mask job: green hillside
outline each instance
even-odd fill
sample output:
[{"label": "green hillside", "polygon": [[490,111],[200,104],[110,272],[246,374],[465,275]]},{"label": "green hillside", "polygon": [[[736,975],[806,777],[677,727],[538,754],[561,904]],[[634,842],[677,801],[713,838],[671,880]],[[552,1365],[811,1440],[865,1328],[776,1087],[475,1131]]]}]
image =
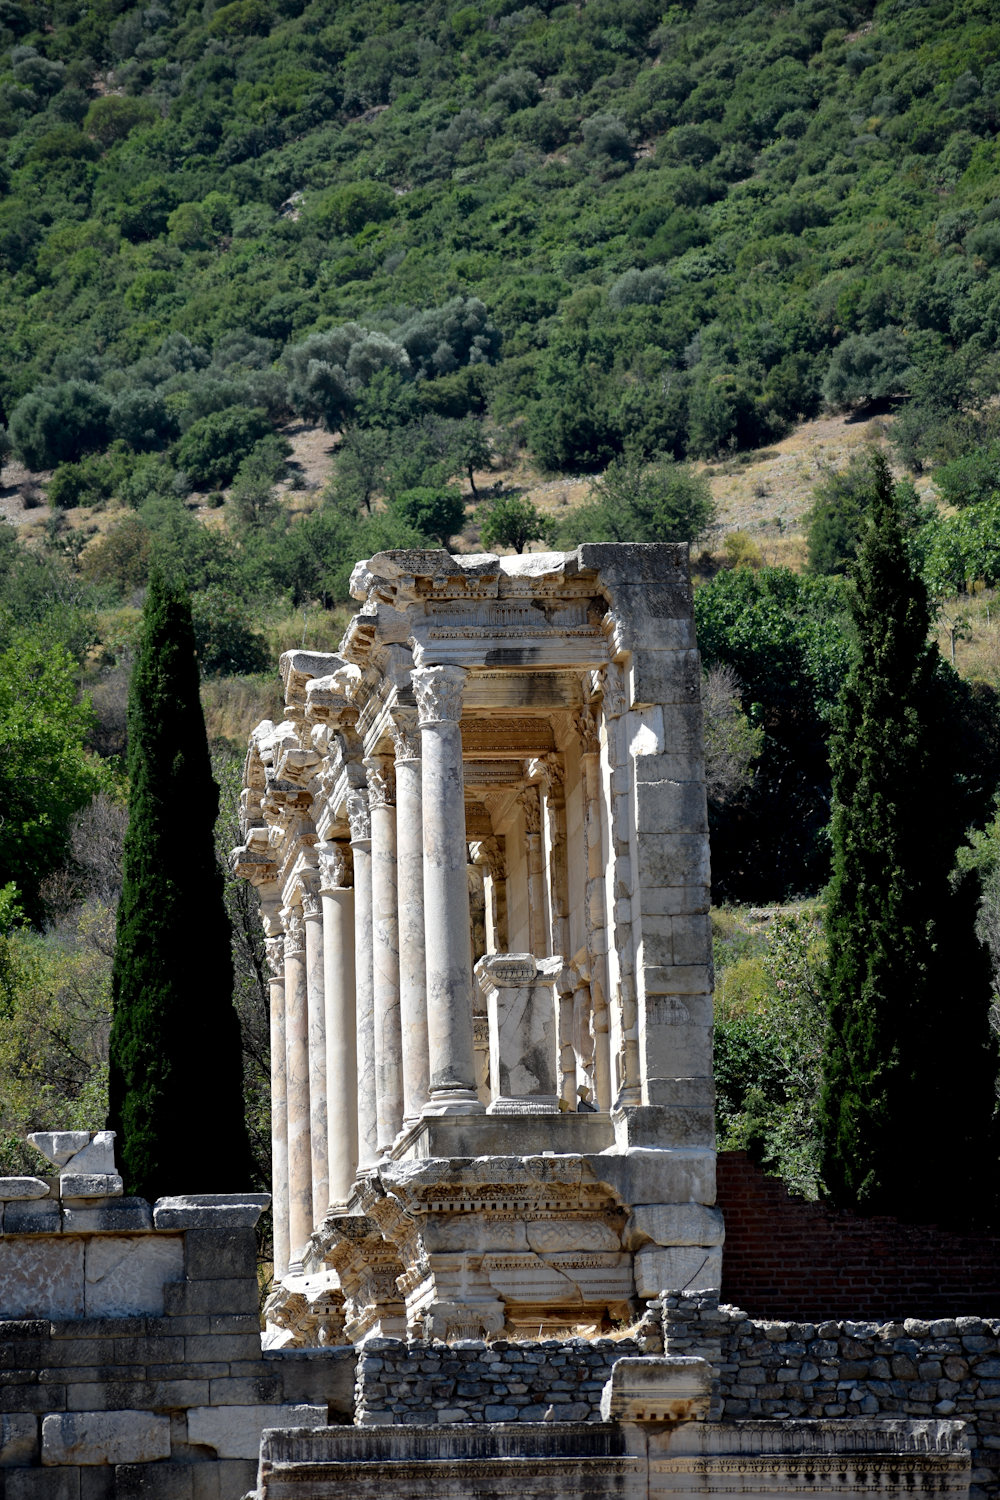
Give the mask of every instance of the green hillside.
[{"label": "green hillside", "polygon": [[[782,7],[718,0],[662,7],[662,0],[591,0],[591,4],[373,3],[157,0],[129,9],[113,0],[0,0],[0,415],[30,466],[43,469],[119,440],[119,471],[143,450],[159,451],[202,488],[231,477],[172,448],[195,423],[230,409],[387,427],[432,412],[451,418],[484,412],[519,435],[543,467],[598,469],[625,446],[693,456],[768,443],[822,402],[910,394],[916,398],[916,457],[930,420],[994,388],[991,355],[1000,327],[1000,25],[986,0],[851,4],[812,0]],[[263,429],[246,418],[236,437],[245,452]]]}]

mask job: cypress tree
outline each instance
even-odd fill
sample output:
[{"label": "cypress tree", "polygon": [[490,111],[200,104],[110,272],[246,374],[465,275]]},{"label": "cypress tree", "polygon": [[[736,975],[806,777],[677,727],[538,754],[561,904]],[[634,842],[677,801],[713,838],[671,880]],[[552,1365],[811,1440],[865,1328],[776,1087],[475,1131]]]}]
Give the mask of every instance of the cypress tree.
[{"label": "cypress tree", "polygon": [[126,1191],[149,1198],[183,1193],[241,1191],[250,1186],[250,1158],[244,1118],[241,1038],[234,1004],[230,928],[212,839],[218,804],[199,693],[199,679],[189,599],[154,573],[149,587],[128,703],[129,817],[112,981],[113,1011],[110,1042],[109,1127],[118,1132],[117,1151]]},{"label": "cypress tree", "polygon": [[871,508],[852,573],[851,612],[856,633],[856,656],[843,690],[833,745],[833,874],[825,906],[830,958],[827,979],[828,1018],[822,1103],[825,1183],[835,1203],[924,1221],[969,1222],[982,1213],[992,1188],[997,1156],[993,1121],[996,1054],[989,1032],[989,959],[974,935],[977,892],[974,878],[952,878],[956,850],[965,833],[953,675],[928,637],[931,616],[925,586],[912,569],[888,465],[878,455],[872,459]]}]

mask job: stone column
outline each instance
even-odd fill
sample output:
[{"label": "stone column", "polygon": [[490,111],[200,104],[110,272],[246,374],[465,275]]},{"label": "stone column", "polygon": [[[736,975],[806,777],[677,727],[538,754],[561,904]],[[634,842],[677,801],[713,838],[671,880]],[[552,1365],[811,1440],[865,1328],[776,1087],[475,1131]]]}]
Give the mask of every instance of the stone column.
[{"label": "stone column", "polygon": [[305,925],[306,981],[307,985],[309,1094],[310,1098],[310,1131],[313,1226],[321,1224],[329,1206],[329,1159],[327,1129],[327,1077],[323,913],[318,877],[314,873],[302,890],[302,908]]},{"label": "stone column", "polygon": [[287,1270],[289,1258],[289,1207],[285,1016],[284,938],[269,938],[265,943],[270,976],[271,1145],[272,1149],[272,1221],[274,1280],[279,1281]]},{"label": "stone column", "polygon": [[486,954],[509,952],[508,944],[505,840],[503,836],[480,840],[473,848],[474,861],[483,868],[486,900]]},{"label": "stone column", "polygon": [[391,729],[395,745],[397,853],[397,886],[399,925],[400,1007],[404,1103],[404,1126],[416,1122],[429,1095],[429,1069],[424,917],[422,802],[419,723],[416,709],[396,708]]},{"label": "stone column", "polygon": [[569,957],[569,900],[564,772],[560,756],[548,755],[545,761],[547,784],[544,795],[546,861],[548,880],[550,925],[549,930],[550,954]]},{"label": "stone column", "polygon": [[585,918],[590,985],[591,1018],[590,1023],[594,1047],[594,1086],[597,1105],[602,1110],[610,1110],[613,1095],[607,998],[607,954],[608,938],[605,911],[604,861],[602,845],[600,801],[601,791],[600,764],[599,707],[589,703],[577,716],[575,724],[581,747],[581,779],[584,802],[583,825],[586,857]]},{"label": "stone column", "polygon": [[288,1156],[290,1267],[300,1264],[303,1251],[313,1228],[312,1173],[310,1121],[308,1015],[304,919],[300,907],[288,907],[281,912],[285,930],[285,1020]]},{"label": "stone column", "polygon": [[525,845],[527,860],[529,934],[529,950],[535,958],[548,957],[548,949],[545,916],[545,903],[540,801],[538,787],[530,786],[519,794],[518,800],[524,812],[525,824]]},{"label": "stone column", "polygon": [[473,1044],[471,951],[461,727],[462,695],[467,669],[453,666],[433,666],[413,670],[411,679],[417,700],[422,742],[422,797],[424,870],[425,940],[430,1078],[431,1095],[423,1114],[479,1114],[485,1109],[477,1096]]},{"label": "stone column", "polygon": [[318,846],[323,914],[327,1069],[327,1102],[330,1204],[339,1207],[347,1203],[355,1178],[358,1155],[357,1052],[355,986],[355,917],[351,849],[345,843],[328,843]]},{"label": "stone column", "polygon": [[364,760],[368,778],[371,831],[372,923],[373,953],[374,1021],[377,1140],[380,1153],[389,1150],[402,1126],[403,1112],[402,1054],[397,896],[395,783],[392,756],[378,754]]},{"label": "stone column", "polygon": [[377,1137],[372,928],[371,832],[367,791],[354,789],[348,794],[348,812],[354,861],[355,899],[355,950],[358,1172],[371,1167],[378,1158]]}]

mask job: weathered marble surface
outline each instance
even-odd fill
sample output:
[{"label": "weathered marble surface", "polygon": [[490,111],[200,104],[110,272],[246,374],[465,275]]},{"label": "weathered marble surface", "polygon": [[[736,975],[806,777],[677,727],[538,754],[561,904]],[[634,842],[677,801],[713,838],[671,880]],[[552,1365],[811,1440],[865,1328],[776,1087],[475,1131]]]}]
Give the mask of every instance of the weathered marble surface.
[{"label": "weathered marble surface", "polygon": [[88,1466],[152,1462],[170,1457],[170,1418],[147,1411],[122,1410],[114,1411],[54,1413],[46,1416],[42,1423],[41,1460],[43,1466],[66,1465]]},{"label": "weathered marble surface", "polygon": [[88,1317],[119,1317],[137,1315],[162,1316],[164,1306],[163,1283],[179,1281],[184,1277],[184,1244],[182,1235],[155,1234],[133,1238],[99,1237],[87,1241],[85,1268],[85,1312]]},{"label": "weathered marble surface", "polygon": [[355,900],[355,951],[358,1169],[371,1166],[378,1157],[376,1101],[372,893],[370,818],[367,792],[358,790],[352,793],[348,800],[351,825],[351,844],[354,860]]},{"label": "weathered marble surface", "polygon": [[262,1433],[270,1428],[295,1428],[299,1429],[325,1427],[328,1420],[327,1405],[248,1404],[190,1408],[187,1413],[187,1435],[190,1443],[213,1448],[219,1458],[256,1459],[259,1453]]},{"label": "weathered marble surface", "polygon": [[327,1102],[326,1008],[324,966],[324,944],[322,903],[316,889],[311,889],[303,899],[305,933],[308,1040],[310,1138],[313,1224],[320,1221],[330,1202]]},{"label": "weathered marble surface", "polygon": [[84,1271],[85,1241],[77,1238],[45,1237],[6,1238],[0,1240],[0,1320],[43,1318],[82,1318],[86,1312]]},{"label": "weathered marble surface", "polygon": [[346,1203],[354,1181],[358,1133],[355,1081],[357,1072],[357,1032],[355,986],[355,940],[354,889],[341,886],[324,886],[322,893],[324,916],[324,971],[326,1014],[327,1087],[330,1202],[339,1205]]},{"label": "weathered marble surface", "polygon": [[395,711],[396,765],[397,893],[398,901],[400,978],[400,1019],[403,1052],[404,1120],[411,1123],[418,1119],[429,1094],[429,1063],[425,951],[421,767],[419,756],[420,737],[415,710]]},{"label": "weathered marble surface", "polygon": [[308,1020],[308,997],[305,964],[304,922],[300,915],[289,915],[289,927],[294,936],[285,936],[285,990],[286,1076],[288,1132],[289,1216],[290,1255],[293,1260],[301,1251],[313,1227],[312,1160],[310,1129]]}]

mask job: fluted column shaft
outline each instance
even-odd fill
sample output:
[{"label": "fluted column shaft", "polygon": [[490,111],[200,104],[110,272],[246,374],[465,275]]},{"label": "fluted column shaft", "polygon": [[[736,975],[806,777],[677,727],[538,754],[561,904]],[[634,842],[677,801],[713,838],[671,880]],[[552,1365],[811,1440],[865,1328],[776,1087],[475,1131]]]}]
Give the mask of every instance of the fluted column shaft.
[{"label": "fluted column shaft", "polygon": [[389,1149],[402,1126],[403,1109],[402,1043],[400,1021],[400,988],[396,857],[397,838],[393,757],[379,754],[364,760],[368,776],[371,831],[372,923],[377,1140],[380,1153]]},{"label": "fluted column shaft", "polygon": [[358,1152],[356,1003],[355,998],[355,925],[351,851],[345,844],[320,845],[321,893],[323,912],[325,1000],[326,1018],[326,1067],[330,1205],[346,1205],[355,1178]]},{"label": "fluted column shaft", "polygon": [[310,1132],[313,1228],[321,1224],[329,1205],[329,1162],[327,1126],[327,1079],[323,917],[318,887],[303,892],[303,910],[305,926],[310,1106]]},{"label": "fluted column shaft", "polygon": [[313,1229],[309,1073],[308,1010],[304,922],[300,907],[291,907],[282,912],[285,928],[285,1025],[287,1105],[290,1265],[298,1261]]},{"label": "fluted column shaft", "polygon": [[431,1095],[423,1114],[482,1113],[484,1108],[476,1095],[473,1042],[470,916],[460,718],[466,669],[450,665],[415,669],[411,678],[418,705],[422,745],[422,816],[424,859],[424,897],[429,1059]]},{"label": "fluted column shaft", "polygon": [[348,805],[355,878],[355,956],[358,1166],[359,1172],[373,1165],[378,1158],[375,1077],[374,987],[373,982],[371,834],[367,791],[355,790],[349,795]]},{"label": "fluted column shaft", "polygon": [[285,1014],[284,938],[267,939],[266,948],[270,971],[271,1150],[272,1232],[273,1243],[274,1279],[279,1280],[287,1270],[289,1258],[289,1205]]},{"label": "fluted column shaft", "polygon": [[400,1012],[404,1104],[404,1124],[416,1121],[429,1097],[429,1070],[423,876],[423,846],[420,735],[417,713],[415,709],[396,709],[392,729],[396,753],[397,888],[399,928]]}]

